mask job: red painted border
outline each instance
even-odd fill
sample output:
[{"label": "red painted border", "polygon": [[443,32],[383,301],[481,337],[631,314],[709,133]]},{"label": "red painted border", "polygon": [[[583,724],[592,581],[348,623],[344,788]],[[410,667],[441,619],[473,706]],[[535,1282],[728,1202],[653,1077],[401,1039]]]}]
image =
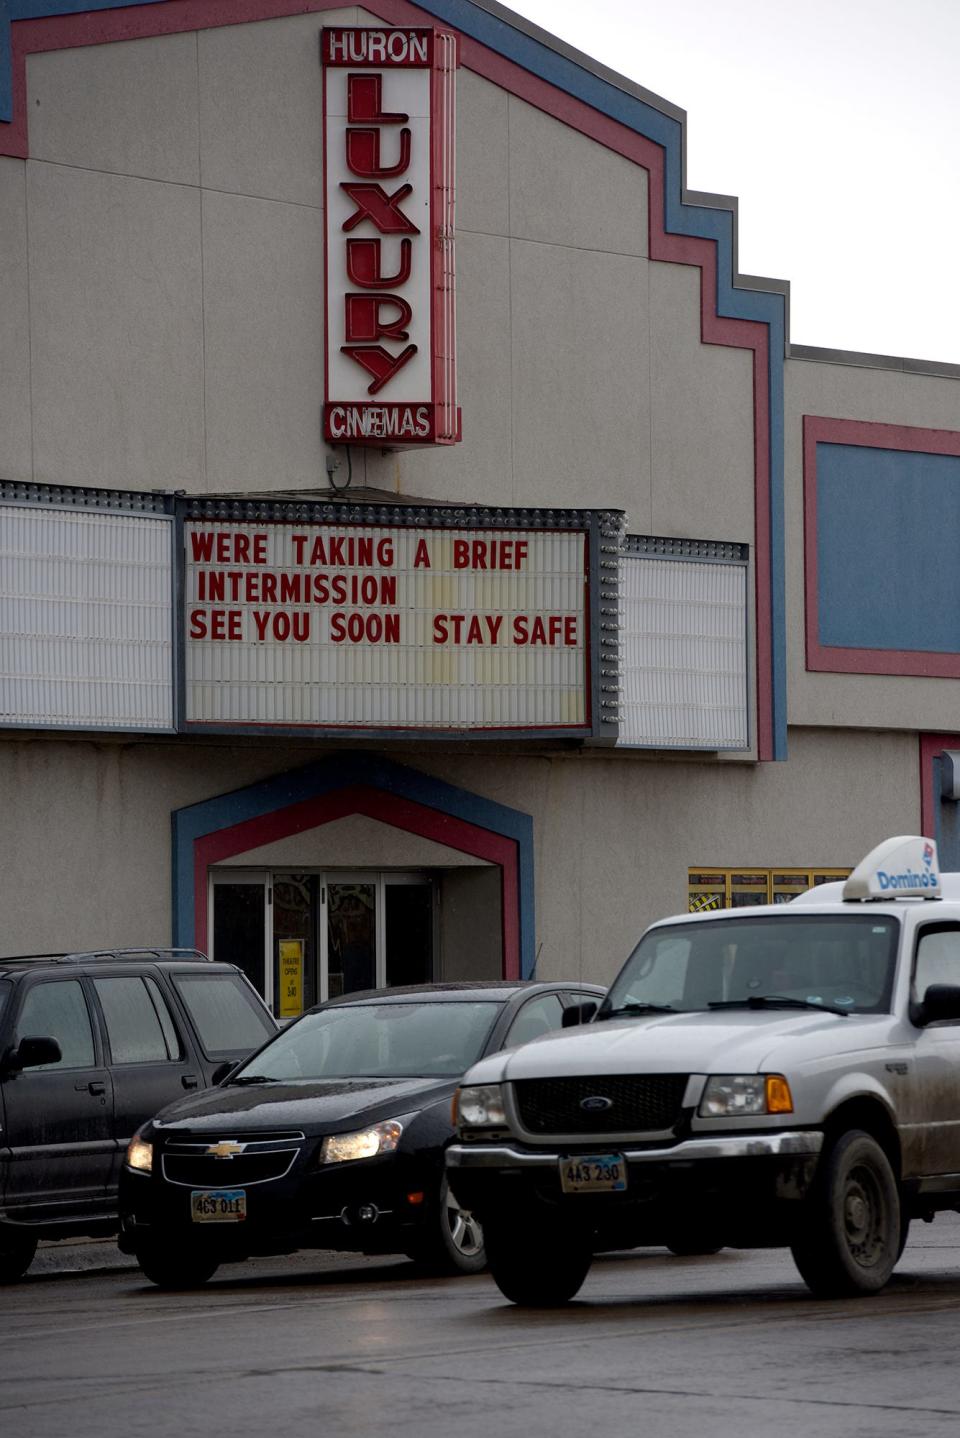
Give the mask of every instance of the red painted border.
[{"label": "red painted border", "polygon": [[[753,352],[754,399],[757,752],[760,760],[774,758],[771,588],[768,327],[762,322],[719,317],[716,312],[716,241],[670,234],[664,228],[664,149],[465,35],[458,35],[461,64],[649,171],[649,251],[651,259],[694,266],[701,270],[701,342],[747,349]],[[168,0],[164,4],[14,22],[11,27],[14,122],[0,126],[0,152],[27,158],[26,55],[33,53],[211,28],[342,8],[335,0]],[[436,19],[403,0],[370,0],[365,8],[388,24],[436,26]]]},{"label": "red painted border", "polygon": [[960,749],[960,733],[926,733],[919,736],[921,824],[920,833],[928,837],[937,837],[937,815],[940,795],[934,791],[933,760],[945,749]]},{"label": "red painted border", "polygon": [[960,432],[803,415],[804,548],[806,669],[812,672],[888,675],[908,677],[960,678],[960,655],[919,651],[884,650],[822,645],[819,638],[819,581],[817,539],[817,444],[821,442],[908,452],[960,456]]},{"label": "red painted border", "polygon": [[515,841],[413,801],[365,786],[350,786],[333,793],[315,797],[204,835],[194,841],[195,945],[206,953],[208,938],[208,871],[211,866],[278,840],[357,813],[490,862],[500,867],[503,970],[505,980],[520,979],[519,892],[519,849]]}]

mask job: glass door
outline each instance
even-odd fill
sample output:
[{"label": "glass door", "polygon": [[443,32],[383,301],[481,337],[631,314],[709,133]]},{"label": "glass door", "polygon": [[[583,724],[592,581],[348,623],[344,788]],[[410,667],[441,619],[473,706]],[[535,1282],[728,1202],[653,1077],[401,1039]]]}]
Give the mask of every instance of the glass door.
[{"label": "glass door", "polygon": [[317,942],[320,877],[317,873],[277,873],[273,875],[272,887],[273,941],[272,945],[275,1001],[274,1014],[282,1022],[295,1018],[319,1000]]},{"label": "glass door", "polygon": [[269,877],[266,871],[227,871],[213,873],[209,899],[208,933],[212,935],[212,958],[237,965],[242,970],[270,1008],[274,1007],[274,967],[270,960],[266,920],[269,904]]},{"label": "glass door", "polygon": [[434,884],[426,877],[383,874],[383,904],[382,905],[385,961],[384,983],[389,986],[428,983],[434,979]]},{"label": "glass door", "polygon": [[321,927],[321,983],[323,1000],[381,985],[377,937],[377,876],[366,874],[324,875],[324,912]]},{"label": "glass door", "polygon": [[391,871],[308,871],[224,870],[211,874],[209,931],[212,936],[212,956],[240,966],[280,1022],[290,1021],[318,1002],[366,989],[431,982],[435,974],[436,887],[429,874]]},{"label": "glass door", "polygon": [[434,973],[435,887],[429,875],[362,871],[348,874],[331,871],[323,875],[321,890],[320,950],[321,958],[320,988],[322,1000],[369,988],[431,982]]}]

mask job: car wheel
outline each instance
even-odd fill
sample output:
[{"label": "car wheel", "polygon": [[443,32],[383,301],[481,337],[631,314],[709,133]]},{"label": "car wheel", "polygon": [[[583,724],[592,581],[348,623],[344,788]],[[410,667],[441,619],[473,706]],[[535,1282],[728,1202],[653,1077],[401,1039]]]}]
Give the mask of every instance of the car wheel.
[{"label": "car wheel", "polygon": [[712,1256],[721,1251],[724,1245],[704,1234],[697,1235],[695,1231],[688,1236],[678,1236],[670,1238],[665,1245],[669,1252],[676,1256],[681,1257]]},{"label": "car wheel", "polygon": [[885,1286],[899,1257],[902,1232],[898,1187],[889,1161],[878,1143],[865,1132],[851,1131],[843,1134],[822,1158],[814,1187],[807,1200],[807,1213],[791,1251],[800,1274],[813,1293],[822,1297],[859,1296],[876,1293]]},{"label": "car wheel", "polygon": [[153,1245],[139,1248],[136,1253],[137,1261],[146,1278],[160,1288],[168,1290],[183,1290],[200,1287],[210,1279],[220,1266],[217,1260],[199,1252],[185,1250],[173,1251]]},{"label": "car wheel", "polygon": [[497,1285],[506,1298],[521,1307],[557,1307],[570,1301],[581,1288],[592,1264],[592,1251],[584,1238],[560,1231],[549,1225],[498,1225],[491,1230],[488,1225],[486,1239],[488,1267]]},{"label": "car wheel", "polygon": [[456,1275],[482,1272],[487,1265],[483,1231],[477,1219],[468,1211],[460,1208],[445,1178],[441,1182],[438,1204],[430,1221],[430,1229],[408,1250],[408,1256],[422,1266],[437,1272]]},{"label": "car wheel", "polygon": [[31,1265],[37,1249],[37,1239],[31,1235],[8,1229],[0,1229],[0,1282],[7,1283],[14,1282],[23,1277]]}]

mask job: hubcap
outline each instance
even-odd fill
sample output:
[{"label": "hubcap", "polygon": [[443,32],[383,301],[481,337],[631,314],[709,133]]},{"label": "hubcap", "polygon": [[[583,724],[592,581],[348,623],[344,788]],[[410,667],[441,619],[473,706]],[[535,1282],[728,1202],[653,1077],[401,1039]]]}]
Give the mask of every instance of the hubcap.
[{"label": "hubcap", "polygon": [[884,1222],[885,1204],[882,1192],[872,1171],[863,1166],[848,1174],[843,1201],[844,1228],[848,1250],[852,1258],[862,1267],[870,1267],[882,1260],[884,1253]]},{"label": "hubcap", "polygon": [[478,1254],[483,1246],[483,1237],[480,1225],[470,1212],[459,1208],[448,1189],[445,1196],[445,1216],[453,1245],[458,1252],[465,1257],[472,1257]]}]

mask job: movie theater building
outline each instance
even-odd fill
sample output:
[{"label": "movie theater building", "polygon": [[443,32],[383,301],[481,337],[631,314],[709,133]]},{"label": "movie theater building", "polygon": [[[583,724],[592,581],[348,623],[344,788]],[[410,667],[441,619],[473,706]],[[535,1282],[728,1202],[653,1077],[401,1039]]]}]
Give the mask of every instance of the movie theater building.
[{"label": "movie theater building", "polygon": [[609,979],[646,923],[669,912],[780,900],[849,867],[891,833],[938,835],[945,867],[960,866],[960,633],[955,556],[960,514],[960,367],[790,346],[786,283],[738,275],[735,201],[684,189],[684,113],[487,0],[379,0],[361,9],[308,0],[90,0],[13,0],[0,13],[0,944],[3,953],[178,943],[241,962],[281,1018],[345,989],[428,980],[528,976]]}]

